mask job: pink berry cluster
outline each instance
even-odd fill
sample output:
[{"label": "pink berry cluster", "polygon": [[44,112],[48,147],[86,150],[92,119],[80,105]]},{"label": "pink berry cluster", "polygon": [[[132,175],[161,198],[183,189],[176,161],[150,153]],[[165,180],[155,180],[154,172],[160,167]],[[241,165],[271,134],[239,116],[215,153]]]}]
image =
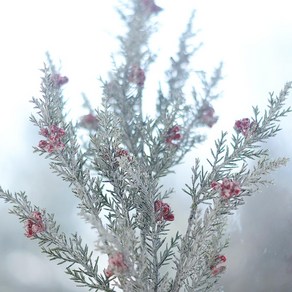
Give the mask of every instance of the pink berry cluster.
[{"label": "pink berry cluster", "polygon": [[[117,148],[115,154],[114,153],[115,158],[117,158],[126,157],[129,162],[132,162],[133,160],[133,159],[130,155],[128,151],[122,148]],[[119,166],[119,162],[117,160],[115,163],[116,168],[117,167]]]},{"label": "pink berry cluster", "polygon": [[123,254],[119,252],[118,252],[114,254],[110,256],[109,256],[107,269],[104,270],[105,275],[109,278],[113,276],[113,275],[117,275],[125,273],[128,269],[128,267],[125,263]]},{"label": "pink berry cluster", "polygon": [[133,83],[141,87],[144,86],[145,79],[146,79],[145,75],[144,70],[139,67],[140,66],[135,65],[133,66],[132,67],[128,78],[129,82]]},{"label": "pink berry cluster", "polygon": [[125,156],[123,157],[128,157],[129,159],[129,152],[126,150],[122,148],[117,148],[115,153],[115,157],[121,157]]},{"label": "pink berry cluster", "polygon": [[163,221],[161,220],[169,221],[173,221],[174,219],[174,215],[171,211],[171,209],[169,205],[160,200],[156,200],[154,203],[154,208],[156,215],[156,221]]},{"label": "pink berry cluster", "polygon": [[251,128],[252,128],[254,123],[249,121],[251,120],[248,118],[244,118],[240,120],[235,121],[234,129],[238,132],[241,133],[246,137],[247,137],[250,132]]},{"label": "pink berry cluster", "polygon": [[38,146],[42,149],[50,153],[51,153],[57,150],[63,150],[65,146],[63,142],[62,141],[63,136],[65,135],[65,131],[61,128],[55,125],[53,125],[48,128],[41,128],[40,133],[43,136],[47,138],[47,140],[42,140],[40,141]]},{"label": "pink berry cluster", "polygon": [[177,145],[177,144],[173,142],[175,141],[179,141],[182,137],[180,133],[179,134],[180,130],[180,127],[177,125],[175,125],[175,126],[171,128],[167,131],[166,138],[165,140],[167,144],[172,145]]},{"label": "pink berry cluster", "polygon": [[228,199],[232,197],[237,196],[239,195],[241,191],[240,184],[236,181],[230,180],[226,178],[225,177],[221,183],[213,181],[211,184],[211,188],[215,190],[219,190],[220,192],[221,197],[224,199]]},{"label": "pink berry cluster", "polygon": [[215,112],[214,108],[210,105],[208,104],[204,104],[200,109],[198,113],[199,119],[201,123],[210,127],[211,128],[218,120],[218,116],[214,116]]},{"label": "pink berry cluster", "polygon": [[25,236],[29,238],[33,237],[38,233],[45,231],[45,225],[43,221],[41,213],[37,211],[35,211],[31,214],[31,218],[26,221],[25,228]]},{"label": "pink berry cluster", "polygon": [[59,75],[61,74],[54,73],[56,74],[52,74],[51,79],[55,87],[59,88],[65,84],[69,81],[68,77],[64,76]]},{"label": "pink berry cluster", "polygon": [[215,262],[212,266],[211,264],[210,270],[211,269],[213,275],[215,276],[223,272],[226,268],[225,266],[221,265],[222,263],[226,262],[226,257],[224,255],[220,255],[215,258]]}]

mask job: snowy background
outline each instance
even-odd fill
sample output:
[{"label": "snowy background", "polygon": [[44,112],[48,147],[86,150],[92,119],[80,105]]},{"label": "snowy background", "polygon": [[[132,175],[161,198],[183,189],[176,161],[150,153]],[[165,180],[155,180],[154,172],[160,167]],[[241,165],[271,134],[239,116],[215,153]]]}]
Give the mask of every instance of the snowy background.
[{"label": "snowy background", "polygon": [[[81,92],[85,93],[96,107],[100,99],[99,76],[106,77],[111,65],[111,53],[119,49],[115,37],[121,30],[121,23],[113,8],[117,1],[85,0],[12,0],[0,2],[0,79],[1,89],[0,112],[0,183],[3,188],[13,191],[25,190],[33,202],[56,214],[56,218],[67,232],[79,232],[92,245],[96,235],[79,220],[75,207],[77,203],[67,186],[50,172],[46,161],[32,153],[32,146],[39,142],[38,130],[30,124],[28,118],[33,110],[29,101],[32,96],[39,96],[40,70],[45,60],[45,52],[49,51],[56,65],[61,64],[63,74],[69,77],[69,82],[63,89],[71,110],[70,114],[77,119],[83,114]],[[221,84],[222,96],[214,105],[220,121],[208,132],[209,140],[185,158],[185,166],[178,166],[176,176],[171,176],[168,183],[177,188],[177,196],[184,196],[180,189],[185,184],[195,157],[209,154],[212,141],[224,130],[231,131],[235,120],[251,115],[251,105],[265,106],[269,92],[278,93],[286,81],[292,80],[292,35],[291,0],[220,0],[157,0],[157,4],[165,9],[157,18],[159,22],[157,36],[153,36],[152,47],[158,50],[158,60],[150,69],[145,85],[149,98],[144,106],[151,112],[154,106],[154,95],[159,80],[163,80],[165,71],[169,65],[169,58],[175,54],[179,35],[184,29],[191,10],[197,9],[195,27],[200,31],[196,41],[205,43],[192,62],[193,69],[203,69],[211,73],[221,60],[224,64],[223,71],[224,79]],[[222,279],[226,292],[237,291],[292,291],[292,195],[290,183],[292,166],[290,162],[287,167],[278,171],[274,177],[275,184],[264,189],[253,197],[248,198],[247,202],[230,222],[231,242],[227,252],[227,270]],[[63,267],[47,260],[39,251],[37,244],[23,236],[23,226],[17,222],[16,218],[8,214],[9,206],[0,201],[0,291],[7,292],[87,291],[76,287],[63,272]],[[282,124],[283,131],[267,145],[274,156],[292,156],[291,142],[292,119],[290,115]],[[180,205],[175,204],[173,208],[176,214],[183,214],[189,207],[187,200],[183,201],[179,198]],[[184,224],[183,216],[175,224]]]}]

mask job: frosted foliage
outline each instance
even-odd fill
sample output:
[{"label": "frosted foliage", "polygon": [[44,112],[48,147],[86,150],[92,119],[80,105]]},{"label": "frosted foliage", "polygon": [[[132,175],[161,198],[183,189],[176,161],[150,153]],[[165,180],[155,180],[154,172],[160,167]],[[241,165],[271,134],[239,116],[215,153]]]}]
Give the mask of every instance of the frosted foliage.
[{"label": "frosted foliage", "polygon": [[[70,78],[62,74],[61,70],[57,70],[49,54],[42,72],[40,96],[31,98],[35,112],[29,117],[39,134],[39,141],[34,147],[34,151],[48,161],[52,172],[63,179],[78,201],[78,210],[81,222],[90,226],[96,236],[94,244],[86,242],[79,233],[71,234],[63,231],[60,224],[45,206],[36,206],[24,192],[13,193],[0,188],[0,197],[12,206],[10,212],[16,215],[24,225],[24,235],[38,242],[42,253],[63,266],[72,281],[90,291],[159,291],[163,292],[194,291],[223,291],[220,279],[228,266],[229,259],[226,255],[228,218],[244,203],[247,196],[251,196],[269,182],[268,174],[287,163],[287,158],[272,158],[264,143],[279,132],[281,119],[291,111],[286,102],[292,83],[288,82],[278,94],[271,93],[267,100],[267,108],[262,113],[257,106],[253,107],[251,116],[240,117],[216,139],[208,157],[195,157],[190,177],[181,192],[171,189],[163,182],[193,149],[201,146],[208,134],[208,130],[214,126],[220,118],[216,113],[215,103],[219,96],[218,86],[222,76],[223,64],[217,65],[211,74],[193,67],[193,62],[200,45],[195,46],[193,40],[197,38],[193,28],[195,12],[191,13],[185,29],[178,41],[177,55],[171,56],[169,67],[159,81],[156,103],[156,113],[152,115],[146,114],[143,105],[147,98],[146,89],[152,86],[148,81],[151,67],[159,57],[149,46],[152,34],[157,33],[157,22],[163,10],[154,0],[119,1],[117,10],[126,32],[118,36],[120,51],[112,56],[112,69],[107,76],[99,79],[102,92],[101,104],[92,105],[87,97],[83,94],[84,108],[87,113],[78,120],[72,120],[67,111],[63,89],[70,82]],[[171,202],[180,201],[183,194],[190,200],[183,228],[177,228],[176,221],[182,214],[176,213]],[[103,256],[108,263],[104,266],[100,260]]]}]

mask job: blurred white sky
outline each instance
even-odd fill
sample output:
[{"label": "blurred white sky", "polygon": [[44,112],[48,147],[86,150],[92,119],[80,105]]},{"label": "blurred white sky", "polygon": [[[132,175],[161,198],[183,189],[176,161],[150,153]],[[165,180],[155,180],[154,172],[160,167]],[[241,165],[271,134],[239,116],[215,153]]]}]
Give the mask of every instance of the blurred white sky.
[{"label": "blurred white sky", "polygon": [[[64,93],[72,109],[71,113],[77,117],[83,113],[81,107],[81,92],[85,92],[92,101],[99,100],[99,86],[97,79],[100,75],[104,77],[110,68],[111,62],[110,54],[118,48],[114,37],[120,31],[120,21],[113,8],[117,0],[10,0],[0,2],[0,80],[1,88],[0,111],[0,132],[1,142],[0,161],[0,185],[13,191],[26,190],[30,184],[26,177],[16,182],[13,174],[16,167],[25,173],[29,165],[21,163],[31,155],[32,150],[31,145],[36,144],[38,140],[26,142],[32,138],[28,133],[33,130],[27,118],[33,110],[30,102],[31,96],[39,96],[39,69],[45,60],[45,52],[49,51],[57,66],[61,60],[63,74],[69,77],[69,82],[64,88]],[[164,72],[169,64],[169,58],[176,52],[179,34],[183,31],[192,9],[197,9],[195,24],[200,31],[197,41],[205,43],[194,60],[194,69],[206,69],[209,73],[222,60],[224,64],[223,73],[225,79],[221,84],[222,96],[215,105],[216,111],[220,118],[218,123],[209,133],[210,139],[218,137],[221,130],[231,130],[235,119],[243,118],[251,114],[251,106],[257,104],[261,106],[266,103],[269,91],[278,92],[286,81],[292,80],[292,19],[291,14],[292,2],[288,0],[161,0],[156,3],[165,9],[157,18],[160,28],[152,44],[159,49],[158,61],[150,69],[146,84],[150,96],[159,81],[164,78]],[[282,148],[288,152],[290,139],[289,135],[282,135]],[[283,124],[284,131],[288,133],[292,125],[290,116]],[[154,107],[153,97],[149,98],[148,108]],[[209,152],[208,146],[205,151]]]}]

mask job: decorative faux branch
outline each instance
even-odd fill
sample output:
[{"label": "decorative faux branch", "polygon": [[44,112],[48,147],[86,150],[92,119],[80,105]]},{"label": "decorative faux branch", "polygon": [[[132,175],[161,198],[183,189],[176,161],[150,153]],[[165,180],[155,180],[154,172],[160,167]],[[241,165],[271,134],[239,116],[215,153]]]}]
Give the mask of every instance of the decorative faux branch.
[{"label": "decorative faux branch", "polygon": [[[119,13],[128,30],[124,36],[119,36],[121,48],[118,58],[113,57],[113,68],[108,80],[100,79],[103,90],[102,104],[94,108],[84,94],[84,107],[89,111],[78,122],[69,120],[64,108],[65,104],[62,89],[70,80],[59,72],[48,54],[48,61],[42,70],[41,97],[31,99],[36,113],[29,118],[38,129],[41,138],[33,151],[49,160],[51,170],[68,184],[79,201],[78,207],[80,216],[97,234],[95,249],[91,251],[78,234],[68,236],[60,230],[60,226],[46,210],[33,205],[24,193],[11,193],[0,188],[0,198],[12,205],[10,212],[18,216],[19,220],[24,223],[24,233],[26,237],[37,240],[42,250],[50,259],[66,266],[65,271],[79,285],[94,291],[152,291],[156,292],[201,291],[215,290],[220,276],[229,264],[223,250],[228,246],[225,234],[227,219],[244,202],[245,196],[251,195],[268,182],[266,176],[288,162],[286,158],[272,159],[262,144],[280,131],[280,120],[292,110],[285,105],[292,83],[288,82],[278,96],[270,94],[266,111],[262,114],[254,106],[254,115],[250,117],[240,117],[216,140],[209,157],[204,161],[197,158],[193,167],[191,184],[185,186],[183,191],[192,198],[184,233],[179,230],[173,233],[174,222],[181,214],[175,214],[167,199],[174,194],[174,190],[165,188],[161,181],[194,147],[206,138],[196,131],[203,126],[212,127],[218,120],[211,102],[218,97],[217,87],[221,78],[222,64],[217,67],[211,77],[204,71],[192,68],[191,60],[198,48],[190,44],[196,35],[193,31],[194,12],[192,13],[186,29],[180,38],[177,56],[171,58],[170,69],[166,70],[166,80],[169,92],[158,91],[156,117],[146,117],[143,111],[142,104],[148,73],[155,58],[147,45],[154,30],[153,19],[163,11],[153,0],[123,1]],[[185,93],[185,83],[192,78],[191,72],[197,72],[202,87],[195,86],[190,93]],[[108,265],[104,268],[98,259],[100,254],[108,255]],[[187,96],[193,96],[193,104],[186,103]],[[80,138],[80,128],[89,134]]]}]

